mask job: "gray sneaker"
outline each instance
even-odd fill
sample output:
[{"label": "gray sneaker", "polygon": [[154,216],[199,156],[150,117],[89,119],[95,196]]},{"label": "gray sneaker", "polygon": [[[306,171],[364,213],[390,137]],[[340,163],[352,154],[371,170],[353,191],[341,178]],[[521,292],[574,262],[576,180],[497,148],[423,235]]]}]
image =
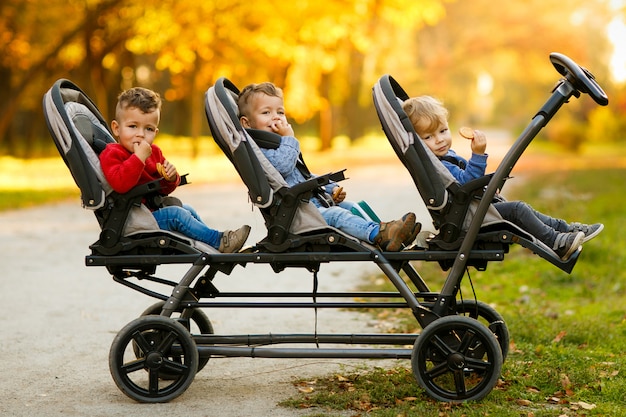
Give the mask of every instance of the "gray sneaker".
[{"label": "gray sneaker", "polygon": [[604,225],[602,223],[598,223],[589,225],[576,222],[569,224],[569,232],[583,232],[585,235],[583,242],[584,243],[594,238],[604,229]]},{"label": "gray sneaker", "polygon": [[585,235],[582,231],[577,232],[565,233],[559,233],[556,238],[552,249],[553,249],[560,259],[564,261],[568,260],[571,255],[582,245]]},{"label": "gray sneaker", "polygon": [[251,230],[251,226],[245,225],[240,228],[234,231],[227,230],[223,232],[223,236],[222,236],[218,250],[223,253],[233,253],[239,251],[243,246],[248,237]]}]

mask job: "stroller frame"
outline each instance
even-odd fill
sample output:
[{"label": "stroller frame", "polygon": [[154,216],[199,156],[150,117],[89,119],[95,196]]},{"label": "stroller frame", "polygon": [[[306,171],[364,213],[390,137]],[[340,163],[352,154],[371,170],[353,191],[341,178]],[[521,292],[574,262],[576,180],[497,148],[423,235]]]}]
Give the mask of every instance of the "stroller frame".
[{"label": "stroller frame", "polygon": [[[292,233],[290,227],[297,212],[309,198],[313,189],[329,182],[343,180],[343,172],[322,175],[290,189],[283,185],[272,188],[254,151],[254,141],[239,124],[232,98],[239,90],[229,81],[221,77],[207,92],[207,118],[215,139],[230,159],[248,187],[251,199],[263,211],[269,235],[255,246],[233,254],[225,254],[196,247],[183,237],[160,231],[124,236],[123,227],[131,207],[136,207],[146,195],[158,193],[158,184],[151,183],[124,196],[108,193],[94,209],[103,231],[85,261],[87,266],[105,266],[116,282],[160,301],[122,328],[112,343],[109,359],[111,374],[118,388],[132,399],[141,402],[167,402],[182,394],[211,357],[307,358],[382,358],[410,359],[414,375],[429,396],[441,401],[458,402],[483,399],[496,385],[508,349],[509,337],[505,322],[493,308],[478,300],[456,300],[463,276],[469,266],[483,271],[489,262],[503,260],[511,243],[520,242],[565,271],[571,272],[581,249],[567,262],[561,262],[525,236],[509,230],[481,232],[482,223],[491,201],[530,142],[568,99],[587,92],[599,105],[607,105],[608,99],[591,74],[564,55],[553,53],[549,58],[562,77],[547,101],[513,145],[494,174],[479,189],[486,188],[468,229],[456,241],[457,247],[408,248],[400,252],[385,252],[328,227],[302,233]],[[216,334],[203,308],[320,308],[409,308],[423,329],[419,336],[415,334]],[[68,128],[69,122],[62,109],[65,102],[75,100],[85,103],[102,120],[94,105],[80,89],[67,80],[58,80],[44,97],[44,108],[49,129],[55,141],[66,140],[71,145],[58,148],[83,194],[84,205],[89,208],[90,194],[98,194],[89,172],[97,170],[84,163],[77,167],[75,160],[85,161],[77,144],[81,140],[77,132]],[[313,274],[314,288],[311,292],[221,292],[212,281],[218,273],[229,275],[236,267],[249,264],[269,264],[277,274],[287,268],[304,268]],[[317,292],[317,275],[321,264],[332,262],[373,262],[396,288],[396,292]],[[449,271],[441,292],[432,292],[411,261],[436,261]],[[157,266],[168,264],[191,264],[179,281],[155,277]],[[225,107],[231,128],[226,135],[218,126],[223,122],[213,110],[212,96]],[[228,149],[229,135],[240,136],[246,148]],[[390,76],[380,79],[398,93],[404,93]],[[320,344],[362,345],[366,347],[319,348]],[[275,345],[307,343],[316,347],[265,347]],[[376,103],[384,130],[390,140],[392,133],[380,114],[380,103]],[[148,281],[171,289],[157,292],[148,287]],[[190,332],[192,324],[200,328],[200,334]],[[62,117],[50,116],[57,111]]]}]

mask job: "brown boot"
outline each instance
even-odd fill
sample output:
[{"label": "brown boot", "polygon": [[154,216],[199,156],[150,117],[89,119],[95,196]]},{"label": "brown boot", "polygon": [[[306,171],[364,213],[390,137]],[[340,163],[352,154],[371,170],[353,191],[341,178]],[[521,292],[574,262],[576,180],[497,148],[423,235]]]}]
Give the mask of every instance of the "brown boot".
[{"label": "brown boot", "polygon": [[380,230],[378,234],[374,239],[374,243],[380,247],[383,251],[398,251],[402,249],[402,245],[406,240],[410,239],[416,224],[416,218],[415,214],[410,212],[403,216],[401,220],[397,220],[389,222],[381,222],[380,226]]},{"label": "brown boot", "polygon": [[243,246],[248,237],[251,230],[251,226],[245,225],[240,228],[234,231],[227,230],[223,232],[223,236],[222,236],[218,250],[223,253],[233,253],[239,251]]},{"label": "brown boot", "polygon": [[421,224],[422,223],[416,222],[410,235],[403,243],[404,246],[407,247],[411,245],[415,240],[417,236],[421,230]]}]

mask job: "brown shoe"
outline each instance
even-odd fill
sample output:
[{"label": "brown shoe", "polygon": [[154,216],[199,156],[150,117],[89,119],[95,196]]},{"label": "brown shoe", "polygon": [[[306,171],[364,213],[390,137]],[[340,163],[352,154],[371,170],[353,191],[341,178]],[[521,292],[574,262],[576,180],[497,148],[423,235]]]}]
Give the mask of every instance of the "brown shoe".
[{"label": "brown shoe", "polygon": [[410,212],[403,216],[401,220],[397,220],[389,222],[380,222],[380,230],[378,234],[374,239],[374,243],[380,247],[384,251],[400,251],[404,242],[410,239],[416,224],[416,218],[415,214]]},{"label": "brown shoe", "polygon": [[421,230],[421,223],[416,222],[410,235],[407,239],[403,241],[403,245],[406,247],[410,246],[415,240],[417,236]]},{"label": "brown shoe", "polygon": [[245,225],[240,228],[234,231],[227,230],[223,232],[223,236],[222,236],[218,250],[223,253],[233,253],[239,251],[243,246],[248,237],[251,230],[251,226]]}]

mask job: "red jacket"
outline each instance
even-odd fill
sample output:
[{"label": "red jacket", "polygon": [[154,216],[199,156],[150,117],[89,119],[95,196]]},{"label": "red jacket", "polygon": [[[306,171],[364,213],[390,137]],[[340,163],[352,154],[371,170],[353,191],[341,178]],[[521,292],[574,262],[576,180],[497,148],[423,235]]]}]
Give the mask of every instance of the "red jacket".
[{"label": "red jacket", "polygon": [[[130,152],[121,145],[117,143],[113,143],[107,145],[100,155],[100,162],[105,177],[115,192],[126,193],[134,187],[161,178],[157,171],[156,166],[157,162],[163,164],[165,159],[159,147],[152,144],[152,155],[146,159],[145,164],[133,153]],[[160,192],[165,195],[169,194],[174,191],[180,182],[180,176],[177,175],[176,181],[170,182],[162,179],[160,183],[162,188]]]}]

